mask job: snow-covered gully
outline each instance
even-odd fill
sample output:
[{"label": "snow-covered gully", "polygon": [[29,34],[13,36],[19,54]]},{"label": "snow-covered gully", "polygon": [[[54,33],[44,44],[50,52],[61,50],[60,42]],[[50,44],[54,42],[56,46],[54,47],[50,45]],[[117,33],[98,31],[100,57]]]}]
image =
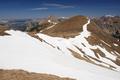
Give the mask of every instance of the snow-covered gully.
[{"label": "snow-covered gully", "polygon": [[90,35],[90,33],[87,29],[87,25],[90,24],[90,18],[87,23],[84,25],[83,26],[83,32],[81,32],[80,36],[81,34],[81,38],[82,36],[88,38]]}]

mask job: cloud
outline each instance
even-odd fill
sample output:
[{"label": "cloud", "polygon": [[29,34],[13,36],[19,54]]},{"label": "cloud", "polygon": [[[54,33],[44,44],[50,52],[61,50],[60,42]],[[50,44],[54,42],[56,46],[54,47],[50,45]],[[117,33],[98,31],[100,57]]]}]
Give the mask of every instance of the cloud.
[{"label": "cloud", "polygon": [[46,6],[53,7],[66,8],[74,8],[74,6],[66,5],[53,3],[46,3],[41,5]]},{"label": "cloud", "polygon": [[36,11],[37,10],[47,10],[49,9],[45,7],[41,7],[39,8],[35,8],[31,9]]},{"label": "cloud", "polygon": [[[57,8],[55,7],[59,8],[63,8],[61,9],[68,8],[74,8],[74,6],[66,5],[53,3],[46,3],[42,4],[42,7],[41,7],[30,9],[34,11],[39,11],[51,9],[50,7],[54,7]],[[49,7],[49,8],[48,9],[48,7]]]}]

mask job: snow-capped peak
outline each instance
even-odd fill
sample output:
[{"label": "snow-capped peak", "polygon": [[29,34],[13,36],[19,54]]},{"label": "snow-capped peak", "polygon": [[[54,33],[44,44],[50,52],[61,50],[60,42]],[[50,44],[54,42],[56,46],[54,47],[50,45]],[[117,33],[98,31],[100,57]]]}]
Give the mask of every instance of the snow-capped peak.
[{"label": "snow-capped peak", "polygon": [[105,15],[105,17],[115,17],[112,15]]}]

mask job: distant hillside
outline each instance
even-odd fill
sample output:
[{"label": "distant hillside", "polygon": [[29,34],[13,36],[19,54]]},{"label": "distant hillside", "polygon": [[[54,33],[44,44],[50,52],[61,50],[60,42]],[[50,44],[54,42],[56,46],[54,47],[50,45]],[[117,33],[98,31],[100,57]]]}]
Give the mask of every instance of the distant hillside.
[{"label": "distant hillside", "polygon": [[120,41],[120,17],[118,16],[103,16],[99,18],[94,18],[93,20],[99,28],[103,29],[101,30],[112,36],[115,38],[119,39]]}]

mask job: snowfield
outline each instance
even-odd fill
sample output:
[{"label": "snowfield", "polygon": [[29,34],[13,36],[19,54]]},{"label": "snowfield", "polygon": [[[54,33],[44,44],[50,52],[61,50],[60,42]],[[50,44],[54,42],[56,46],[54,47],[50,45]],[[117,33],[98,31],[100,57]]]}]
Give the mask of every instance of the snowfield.
[{"label": "snowfield", "polygon": [[[20,69],[27,70],[32,72],[43,73],[53,74],[58,76],[65,77],[73,78],[79,80],[120,80],[120,73],[119,69],[120,67],[109,61],[105,59],[102,58],[100,59],[116,66],[118,69],[118,71],[115,71],[98,66],[78,59],[72,56],[70,50],[69,52],[68,48],[73,50],[83,55],[74,45],[75,45],[82,48],[83,51],[88,55],[93,56],[91,57],[96,57],[92,51],[89,49],[94,49],[99,48],[102,52],[106,53],[108,57],[112,58],[113,60],[117,58],[116,57],[112,55],[109,55],[109,52],[99,46],[91,46],[87,41],[86,39],[89,35],[90,37],[90,32],[87,31],[87,26],[90,22],[90,20],[88,20],[88,21],[83,27],[83,32],[79,34],[81,35],[74,37],[76,38],[64,39],[65,38],[51,37],[40,33],[36,34],[45,41],[42,42],[39,40],[28,35],[27,33],[18,31],[11,30],[6,32],[11,35],[9,36],[0,36],[0,69]],[[50,45],[48,44],[52,44],[53,46],[53,47]]]}]

